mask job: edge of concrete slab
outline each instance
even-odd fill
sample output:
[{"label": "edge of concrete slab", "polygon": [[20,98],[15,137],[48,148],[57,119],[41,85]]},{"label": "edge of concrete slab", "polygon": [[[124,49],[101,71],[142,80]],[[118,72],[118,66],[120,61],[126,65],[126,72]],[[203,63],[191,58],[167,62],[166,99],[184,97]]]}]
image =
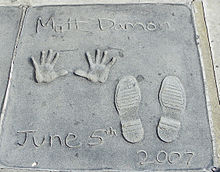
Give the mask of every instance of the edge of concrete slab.
[{"label": "edge of concrete slab", "polygon": [[198,36],[198,46],[201,60],[201,64],[203,69],[204,85],[205,85],[206,99],[210,124],[212,132],[214,155],[214,166],[216,167],[220,167],[220,127],[219,129],[220,123],[220,110],[217,93],[217,89],[215,79],[213,63],[212,55],[211,51],[210,46],[207,29],[204,13],[203,3],[199,0],[195,0],[192,4],[193,6],[193,10],[196,33]]},{"label": "edge of concrete slab", "polygon": [[136,3],[168,3],[185,4],[189,4],[193,1],[191,0],[107,0],[109,1],[103,0],[42,0],[44,1],[40,0],[0,0],[0,6],[18,6],[23,5],[34,6],[38,6],[57,5],[66,5],[89,4],[117,4]]}]

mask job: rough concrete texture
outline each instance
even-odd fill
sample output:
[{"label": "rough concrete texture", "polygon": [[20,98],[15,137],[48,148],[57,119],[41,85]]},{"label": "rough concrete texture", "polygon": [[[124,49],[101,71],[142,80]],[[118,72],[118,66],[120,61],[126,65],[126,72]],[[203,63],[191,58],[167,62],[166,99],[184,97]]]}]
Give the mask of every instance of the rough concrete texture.
[{"label": "rough concrete texture", "polygon": [[204,1],[205,15],[206,17],[207,27],[209,35],[209,39],[212,52],[213,64],[214,64],[213,67],[215,71],[215,75],[216,83],[218,90],[218,97],[220,102],[220,57],[219,59],[220,53],[220,47],[219,49],[220,41],[220,17],[217,12],[219,11],[220,5],[220,1],[214,0],[207,0],[209,1]]},{"label": "rough concrete texture", "polygon": [[21,13],[21,9],[17,7],[0,7],[0,18],[1,22],[0,33],[0,47],[1,51],[0,58],[0,74],[1,72],[0,79],[0,107],[2,107],[3,101],[4,95],[5,97],[5,92],[8,80],[10,66],[14,47],[17,33],[18,31],[19,24]]},{"label": "rough concrete texture", "polygon": [[196,30],[196,34],[199,35],[198,39],[197,39],[200,55],[201,53],[201,63],[203,67],[203,75],[205,82],[204,82],[206,93],[207,106],[209,110],[209,119],[212,130],[213,139],[213,143],[215,152],[215,161],[214,159],[215,166],[220,167],[220,151],[219,147],[220,143],[220,127],[219,129],[220,124],[219,107],[219,103],[217,89],[213,67],[212,55],[208,38],[207,26],[204,20],[204,13],[202,4],[198,2],[194,2],[194,14]]}]

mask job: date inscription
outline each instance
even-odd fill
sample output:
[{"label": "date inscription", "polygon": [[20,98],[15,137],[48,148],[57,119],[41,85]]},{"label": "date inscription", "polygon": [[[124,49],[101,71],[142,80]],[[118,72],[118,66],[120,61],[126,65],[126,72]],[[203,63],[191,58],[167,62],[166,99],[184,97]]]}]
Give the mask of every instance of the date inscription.
[{"label": "date inscription", "polygon": [[[37,130],[25,130],[21,131],[17,131],[17,134],[19,138],[16,144],[19,146],[24,146],[29,143],[30,143],[36,148],[38,148],[46,144],[50,146],[48,147],[52,147],[56,144],[57,145],[64,146],[68,148],[79,148],[81,147],[83,143],[78,139],[78,135],[75,133],[69,133],[67,134],[63,137],[59,135],[43,135],[40,140],[40,138],[36,136]],[[111,137],[115,137],[118,135],[117,134],[116,130],[111,127],[109,127],[105,129],[99,129],[95,130],[92,132],[91,133],[86,144],[89,146],[96,146],[104,144],[105,140],[105,139],[107,136]]]},{"label": "date inscription", "polygon": [[147,151],[143,150],[139,150],[138,152],[137,150],[138,160],[138,165],[142,166],[150,164],[156,164],[160,165],[166,163],[172,165],[170,164],[183,163],[183,162],[188,166],[189,166],[195,154],[194,152],[180,152],[176,151],[168,152],[164,150],[159,151],[155,156],[150,155]]}]

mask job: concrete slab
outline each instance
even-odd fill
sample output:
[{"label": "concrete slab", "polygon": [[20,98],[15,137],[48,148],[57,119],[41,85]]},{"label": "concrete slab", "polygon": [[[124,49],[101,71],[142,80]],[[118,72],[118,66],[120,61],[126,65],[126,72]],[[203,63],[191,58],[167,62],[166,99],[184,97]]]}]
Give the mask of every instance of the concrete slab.
[{"label": "concrete slab", "polygon": [[18,7],[0,7],[0,19],[1,23],[0,28],[0,50],[1,48],[0,60],[0,106],[2,110],[3,101],[6,91],[6,86],[7,88],[9,74],[10,68],[11,63],[14,49],[16,43],[16,39],[19,28],[19,23],[21,15],[21,9]]},{"label": "concrete slab", "polygon": [[110,1],[102,0],[80,0],[41,0],[0,0],[0,6],[18,6],[22,5],[35,6],[54,5],[74,5],[93,4],[117,4],[136,3],[172,3],[184,4],[188,3],[189,4],[193,1],[191,0],[108,0]]},{"label": "concrete slab", "polygon": [[219,33],[220,27],[220,23],[217,21],[220,21],[220,16],[214,11],[218,11],[220,7],[220,2],[218,1],[210,0],[208,1],[204,1],[205,14],[207,27],[209,35],[210,45],[212,50],[212,54],[213,62],[214,66],[213,67],[215,71],[215,77],[216,83],[218,90],[218,98],[220,102],[220,100],[220,60],[219,58],[220,54],[219,46],[220,42],[220,31]]},{"label": "concrete slab", "polygon": [[[131,5],[103,5],[35,7],[28,10],[16,58],[9,97],[2,130],[0,156],[1,162],[5,167],[20,168],[68,170],[150,170],[195,170],[210,169],[214,164],[213,159],[214,155],[205,94],[204,83],[196,39],[191,7],[185,5],[153,4]],[[141,138],[134,138],[131,131],[139,133]],[[107,66],[100,62],[105,58],[110,62]]]},{"label": "concrete slab", "polygon": [[[205,20],[204,8],[203,7],[202,3],[198,1],[193,2],[194,10],[194,14],[196,30],[198,37],[197,41],[199,46],[199,51],[201,55],[202,58],[201,63],[203,67],[203,74],[205,82],[205,87],[207,98],[207,106],[209,110],[209,115],[210,123],[212,130],[213,141],[214,149],[215,154],[214,163],[216,167],[220,167],[220,136],[220,117],[219,113],[220,109],[219,105],[218,92],[216,84],[215,76],[215,72],[213,69],[213,57],[211,52],[208,34],[207,27]],[[212,170],[215,171],[217,170]]]}]

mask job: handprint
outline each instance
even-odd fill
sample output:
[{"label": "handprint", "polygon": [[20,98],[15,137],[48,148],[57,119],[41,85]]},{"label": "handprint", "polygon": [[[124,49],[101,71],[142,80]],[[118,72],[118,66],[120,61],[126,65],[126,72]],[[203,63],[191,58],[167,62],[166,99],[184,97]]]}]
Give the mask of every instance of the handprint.
[{"label": "handprint", "polygon": [[41,82],[47,83],[51,82],[57,78],[63,76],[67,75],[68,73],[68,71],[62,69],[62,70],[55,71],[54,68],[55,65],[59,57],[59,53],[56,53],[53,57],[53,51],[51,50],[49,50],[47,56],[47,58],[44,50],[43,52],[42,50],[40,60],[40,64],[38,64],[34,58],[35,57],[31,57],[33,64],[33,65],[35,69],[35,75],[36,81],[39,83],[43,83]]},{"label": "handprint", "polygon": [[115,64],[116,60],[116,59],[114,56],[109,62],[105,62],[107,61],[107,51],[104,51],[103,55],[102,56],[99,49],[97,49],[96,52],[95,58],[95,62],[93,62],[92,58],[89,52],[86,52],[86,56],[88,61],[89,66],[89,70],[86,72],[82,70],[79,69],[74,72],[77,75],[86,78],[91,81],[94,82],[99,82],[103,83],[107,80],[111,67]]}]

